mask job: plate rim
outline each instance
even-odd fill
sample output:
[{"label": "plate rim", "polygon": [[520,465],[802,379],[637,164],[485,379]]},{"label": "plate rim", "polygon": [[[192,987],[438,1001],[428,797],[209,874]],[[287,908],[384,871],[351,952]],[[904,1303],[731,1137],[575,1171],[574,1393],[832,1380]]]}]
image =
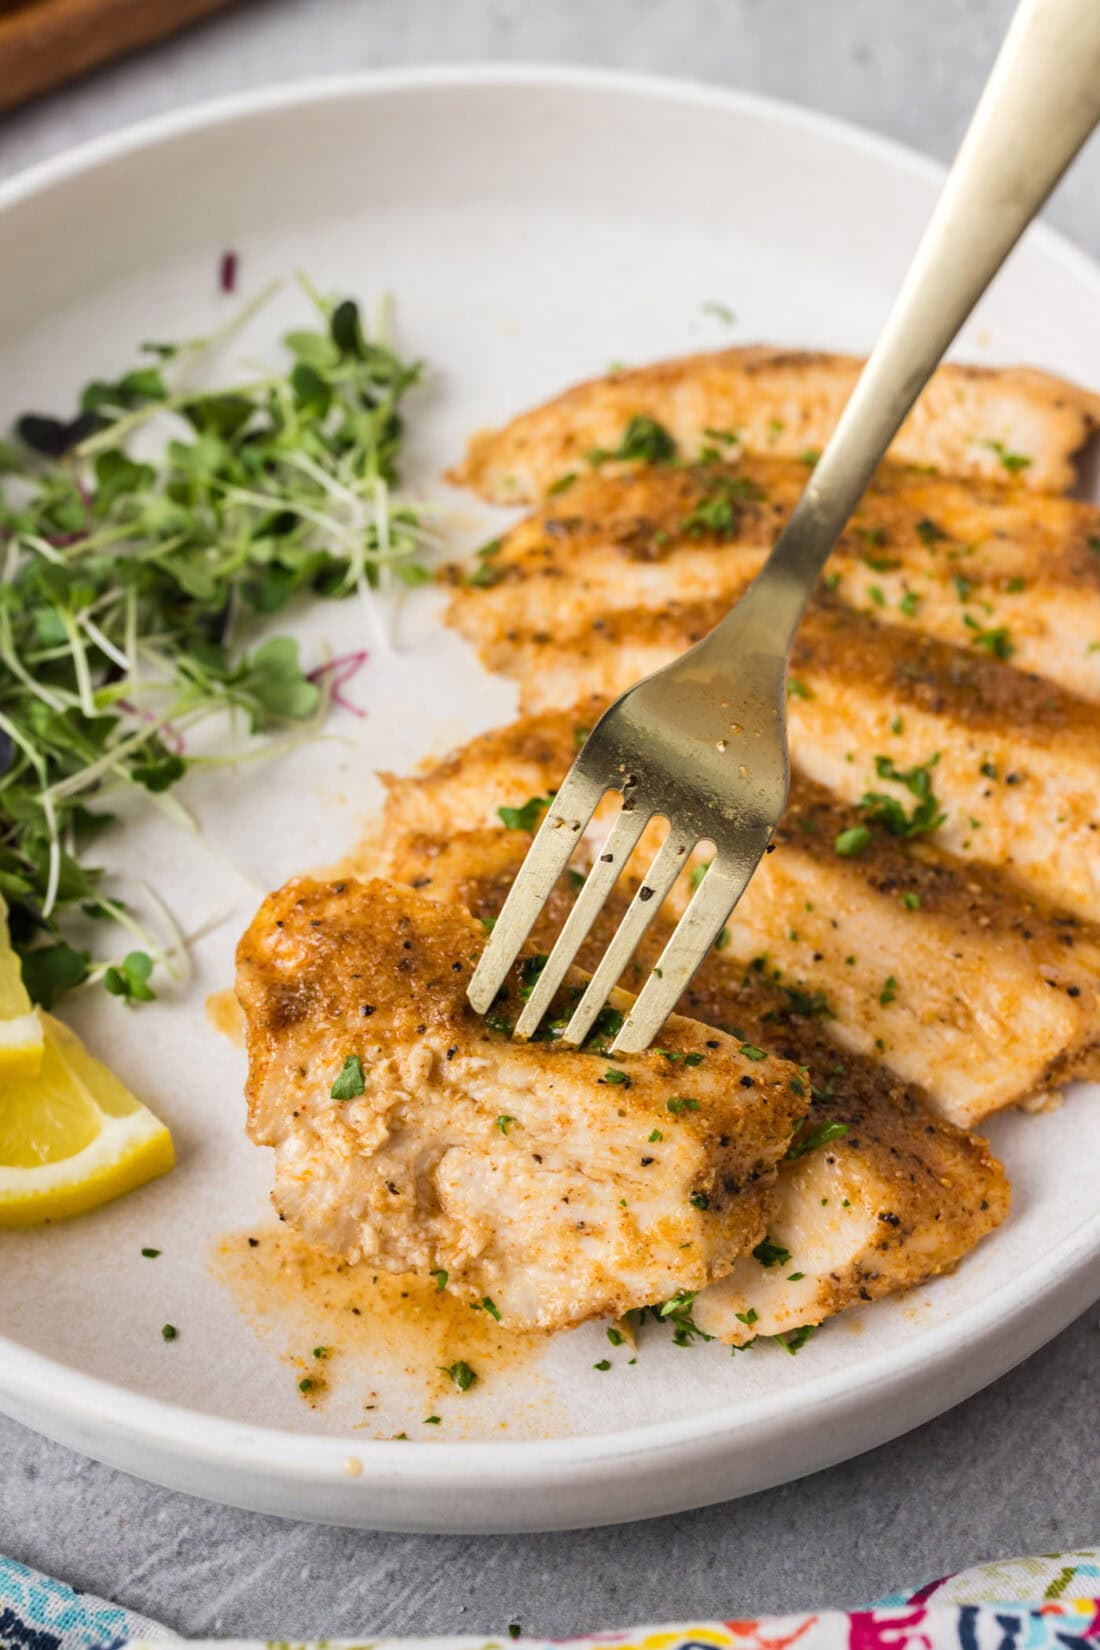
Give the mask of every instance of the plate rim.
[{"label": "plate rim", "polygon": [[[79,1370],[0,1334],[0,1397],[41,1415],[79,1429],[95,1426],[138,1445],[219,1466],[254,1470],[274,1481],[310,1481],[331,1486],[345,1474],[350,1456],[362,1461],[364,1487],[384,1488],[378,1477],[413,1494],[470,1484],[475,1470],[481,1491],[526,1482],[583,1483],[600,1468],[651,1470],[672,1452],[684,1464],[789,1418],[789,1394],[753,1399],[749,1415],[735,1402],[705,1412],[609,1432],[542,1439],[439,1441],[412,1453],[396,1441],[296,1432],[228,1419],[144,1394]],[[211,128],[324,103],[445,89],[475,93],[487,88],[589,90],[730,111],[823,137],[852,151],[877,156],[915,181],[934,185],[946,175],[943,165],[905,145],[848,121],[770,97],[695,80],[580,65],[520,62],[402,67],[276,83],[186,105],[100,135],[34,164],[0,184],[0,218],[32,198],[146,148],[161,147]],[[959,1361],[959,1344],[1005,1342],[1007,1330],[1016,1330],[1016,1344],[976,1378],[963,1371],[952,1404],[997,1377],[1067,1324],[1100,1291],[1100,1269],[1093,1283],[1085,1276],[1100,1259],[1100,1201],[1096,1210],[1059,1244],[969,1308],[922,1333],[916,1369],[912,1347],[886,1348],[858,1366],[808,1380],[800,1392],[816,1423],[882,1385],[904,1395],[917,1378],[926,1387]],[[1027,231],[1028,242],[1100,294],[1100,265],[1059,231],[1041,222]],[[1042,1305],[1059,1302],[1058,1321],[1038,1329]],[[868,1439],[865,1448],[905,1429],[905,1423]],[[806,1472],[827,1463],[809,1459]]]}]

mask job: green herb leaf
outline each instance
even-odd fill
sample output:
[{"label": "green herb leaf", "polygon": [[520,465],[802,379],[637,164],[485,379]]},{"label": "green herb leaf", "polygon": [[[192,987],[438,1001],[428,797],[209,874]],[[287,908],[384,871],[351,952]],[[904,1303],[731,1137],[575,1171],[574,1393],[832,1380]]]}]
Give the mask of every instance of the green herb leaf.
[{"label": "green herb leaf", "polygon": [[846,829],[837,834],[834,840],[834,850],[840,857],[856,857],[868,847],[871,841],[871,831],[866,825],[858,825]]},{"label": "green herb leaf", "polygon": [[835,1121],[825,1122],[815,1126],[810,1125],[809,1120],[804,1119],[784,1158],[789,1161],[797,1160],[834,1140],[842,1138],[849,1133],[849,1125]]},{"label": "green herb leaf", "polygon": [[331,1098],[343,1101],[365,1094],[365,1076],[360,1055],[350,1054],[345,1057],[342,1069],[334,1081],[330,1090]]},{"label": "green herb leaf", "polygon": [[542,815],[552,802],[552,796],[535,796],[519,807],[503,806],[498,807],[497,814],[505,828],[519,830],[533,834],[541,820]]},{"label": "green herb leaf", "polygon": [[460,1392],[467,1392],[477,1381],[478,1377],[476,1373],[467,1362],[460,1360],[449,1366],[441,1366],[442,1372],[449,1377]]},{"label": "green herb leaf", "polygon": [[677,454],[675,442],[666,429],[647,415],[636,415],[629,420],[619,446],[614,449],[593,449],[588,455],[590,464],[597,465],[614,460],[623,461],[638,460],[653,464],[669,461]]},{"label": "green herb leaf", "polygon": [[753,1257],[764,1267],[768,1269],[778,1266],[786,1265],[791,1259],[790,1251],[767,1236],[752,1251]]}]

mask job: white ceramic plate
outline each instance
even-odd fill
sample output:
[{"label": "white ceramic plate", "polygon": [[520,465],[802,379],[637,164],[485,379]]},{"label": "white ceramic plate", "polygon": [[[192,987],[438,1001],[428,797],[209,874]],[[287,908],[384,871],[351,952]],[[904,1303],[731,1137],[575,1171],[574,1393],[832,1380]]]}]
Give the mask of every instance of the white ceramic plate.
[{"label": "white ceramic plate", "polygon": [[[210,1265],[224,1233],[265,1229],[269,1160],[242,1135],[242,1055],[207,1027],[203,999],[230,982],[233,943],[258,899],[234,863],[266,886],[342,853],[377,795],[376,767],[399,769],[511,714],[512,689],[481,674],[464,646],[439,628],[431,591],[404,609],[398,653],[375,652],[354,688],[370,715],[334,721],[333,739],[276,766],[243,767],[194,797],[207,827],[201,842],[155,822],[132,826],[112,854],[163,889],[189,929],[226,917],[197,947],[197,978],[184,994],[133,1014],[95,993],[72,1005],[81,1030],[173,1126],[182,1160],[172,1177],[71,1226],[0,1238],[0,1400],[11,1415],[105,1461],[188,1491],[286,1515],[423,1530],[513,1530],[636,1518],[745,1493],[827,1465],[920,1423],[989,1382],[1060,1329],[1098,1293],[1100,1116],[1096,1093],[1075,1092],[1060,1113],[999,1121],[992,1133],[1016,1187],[1013,1218],[949,1279],[829,1325],[795,1360],[768,1346],[733,1360],[718,1346],[681,1349],[650,1335],[636,1364],[592,1370],[609,1346],[598,1326],[574,1333],[459,1395],[434,1399],[391,1332],[369,1354],[342,1354],[329,1399],[311,1409],[297,1392],[297,1366],[321,1328],[280,1308],[258,1334]],[[426,487],[471,431],[609,364],[752,339],[844,349],[869,346],[935,194],[937,171],[887,143],[781,106],[693,87],[569,70],[510,69],[402,74],[261,94],[147,125],[44,166],[0,191],[0,414],[67,407],[82,380],[123,365],[139,339],[202,333],[227,312],[214,277],[221,250],[237,249],[245,294],[301,265],[325,289],[397,297],[401,340],[434,367],[414,416],[407,480]],[[1029,361],[1100,384],[1100,276],[1054,235],[1034,232],[968,328],[959,353],[990,361]],[[317,610],[298,627],[308,652],[361,642],[361,616],[351,603]],[[259,356],[302,309],[287,289],[233,350]],[[483,534],[485,513],[449,494],[455,548]],[[732,327],[701,307],[711,300],[736,312]]]}]

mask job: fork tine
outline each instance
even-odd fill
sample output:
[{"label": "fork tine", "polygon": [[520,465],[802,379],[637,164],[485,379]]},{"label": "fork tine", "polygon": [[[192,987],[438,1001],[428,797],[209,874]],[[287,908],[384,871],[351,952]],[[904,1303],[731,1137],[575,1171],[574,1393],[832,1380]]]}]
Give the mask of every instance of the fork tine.
[{"label": "fork tine", "polygon": [[534,1033],[602,907],[608,894],[620,875],[650,816],[646,809],[621,809],[612,825],[588,876],[558,936],[547,961],[516,1023],[514,1036],[527,1039]]},{"label": "fork tine", "polygon": [[563,1041],[575,1045],[583,1042],[626,966],[686,862],[695,840],[672,828],[659,849],[648,871],[602,957],[563,1035]]},{"label": "fork tine", "polygon": [[545,903],[565,867],[607,786],[579,770],[579,764],[574,765],[546,814],[516,878],[511,887],[469,984],[467,997],[475,1012],[483,1014],[489,1009]]},{"label": "fork tine", "polygon": [[747,865],[742,863],[732,870],[723,870],[720,859],[714,861],[673,932],[612,1045],[612,1053],[635,1053],[643,1051],[656,1035],[720,933],[758,861],[759,854]]}]

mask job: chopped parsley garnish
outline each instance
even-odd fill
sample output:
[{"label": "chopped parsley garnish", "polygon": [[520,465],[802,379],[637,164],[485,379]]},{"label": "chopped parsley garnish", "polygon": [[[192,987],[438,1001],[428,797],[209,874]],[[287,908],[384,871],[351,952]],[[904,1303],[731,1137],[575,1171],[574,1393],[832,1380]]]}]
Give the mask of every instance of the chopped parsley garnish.
[{"label": "chopped parsley garnish", "polygon": [[714,943],[714,949],[719,952],[725,950],[731,944],[731,933],[728,927],[724,926],[720,931]]},{"label": "chopped parsley garnish", "polygon": [[497,814],[505,828],[519,830],[533,834],[537,827],[545,810],[549,808],[553,799],[551,795],[532,797],[520,807],[500,806],[497,810]]},{"label": "chopped parsley garnish", "polygon": [[744,1312],[739,1312],[735,1313],[735,1319],[748,1327],[752,1327],[758,1320],[758,1314],[755,1308],[750,1307]]},{"label": "chopped parsley garnish", "polygon": [[659,1055],[674,1065],[679,1064],[694,1068],[704,1063],[705,1057],[702,1053],[677,1051],[660,1048],[655,1048],[653,1052]]},{"label": "chopped parsley garnish", "polygon": [[834,840],[834,850],[840,857],[856,857],[864,851],[871,841],[872,835],[870,829],[865,825],[858,825],[846,829],[837,834]]},{"label": "chopped parsley garnish", "polygon": [[886,978],[879,995],[879,1001],[882,1006],[888,1006],[896,1000],[898,993],[898,982],[895,976],[891,974]]},{"label": "chopped parsley garnish", "polygon": [[491,1297],[485,1296],[480,1303],[482,1308],[497,1322],[501,1322],[501,1313]]},{"label": "chopped parsley garnish", "polygon": [[712,861],[708,861],[694,866],[691,871],[689,877],[689,884],[691,889],[694,890],[698,888],[710,868]]},{"label": "chopped parsley garnish", "polygon": [[689,1112],[694,1112],[700,1110],[700,1102],[697,1098],[679,1096],[670,1098],[667,1103],[667,1110],[672,1114],[677,1116]]},{"label": "chopped parsley garnish", "polygon": [[732,481],[722,480],[712,492],[699,501],[681,523],[681,531],[692,536],[701,536],[711,533],[724,537],[732,537],[736,531],[740,520],[740,510],[734,502],[735,488]]},{"label": "chopped parsley garnish", "polygon": [[441,1372],[445,1374],[451,1379],[458,1390],[462,1392],[468,1391],[477,1381],[478,1376],[468,1363],[463,1360],[459,1360],[449,1366],[441,1366]]},{"label": "chopped parsley garnish", "polygon": [[[609,1005],[605,1005],[596,1019],[588,1035],[581,1046],[584,1052],[605,1053],[623,1026],[624,1017],[621,1011]],[[561,1030],[568,1021],[563,1021]]]},{"label": "chopped parsley garnish", "polygon": [[308,1376],[301,1378],[298,1382],[298,1390],[305,1395],[314,1390],[316,1383],[314,1379]]},{"label": "chopped parsley garnish", "polygon": [[920,539],[925,546],[930,547],[947,539],[948,535],[937,523],[929,518],[924,518],[917,522],[916,530]]},{"label": "chopped parsley garnish", "polygon": [[1016,651],[1009,628],[1005,626],[984,627],[968,613],[963,615],[964,624],[971,632],[971,639],[974,645],[988,652],[994,659],[1004,662],[1010,659]]},{"label": "chopped parsley garnish", "polygon": [[549,959],[546,954],[538,954],[523,959],[520,965],[518,990],[520,998],[525,1001],[532,995],[539,978]]},{"label": "chopped parsley garnish", "polygon": [[800,462],[811,468],[815,467],[819,461],[821,456],[820,450],[813,448],[808,448],[798,455]]},{"label": "chopped parsley garnish", "polygon": [[1011,474],[1016,475],[1031,465],[1032,461],[1031,457],[1009,451],[1003,442],[995,440],[989,440],[983,444],[995,453],[1003,467]]},{"label": "chopped parsley garnish", "polygon": [[437,1292],[443,1292],[447,1285],[449,1274],[447,1270],[438,1268],[431,1271],[429,1275],[435,1280]]},{"label": "chopped parsley garnish", "polygon": [[510,1126],[516,1122],[516,1118],[509,1114],[499,1114],[495,1121],[495,1126],[502,1134],[507,1135]]},{"label": "chopped parsley garnish", "polygon": [[676,444],[667,429],[647,415],[636,415],[629,420],[618,448],[614,449],[595,448],[588,453],[588,463],[597,466],[608,461],[627,461],[636,460],[654,464],[671,460],[676,454]]},{"label": "chopped parsley garnish", "polygon": [[178,1338],[178,1331],[176,1327],[170,1323],[165,1323],[162,1327],[161,1333],[162,1337],[165,1341],[173,1341]]},{"label": "chopped parsley garnish", "polygon": [[846,1136],[849,1132],[849,1125],[834,1121],[825,1122],[815,1127],[807,1127],[808,1120],[804,1119],[799,1132],[794,1138],[785,1155],[785,1159],[789,1161],[797,1160],[832,1141]]},{"label": "chopped parsley garnish", "polygon": [[607,1337],[613,1347],[618,1347],[624,1344],[625,1338],[619,1329],[613,1326],[609,1326],[606,1331]]},{"label": "chopped parsley garnish", "polygon": [[660,1320],[670,1322],[674,1329],[673,1339],[675,1344],[682,1347],[690,1345],[695,1337],[706,1341],[713,1338],[700,1329],[692,1317],[691,1308],[696,1298],[697,1291],[685,1291],[679,1292],[657,1308],[657,1315]]},{"label": "chopped parsley garnish", "polygon": [[329,1358],[331,1349],[327,1346],[323,1345],[319,1345],[313,1348],[312,1355],[315,1360],[323,1361]]},{"label": "chopped parsley garnish", "polygon": [[818,1326],[814,1324],[807,1324],[800,1327],[786,1335],[777,1335],[773,1338],[792,1356],[796,1355],[814,1334]]},{"label": "chopped parsley garnish", "polygon": [[346,1100],[365,1094],[365,1078],[361,1060],[359,1054],[352,1054],[345,1057],[343,1067],[332,1085],[331,1097],[338,1100]]},{"label": "chopped parsley garnish", "polygon": [[707,300],[701,306],[701,313],[712,316],[729,327],[735,324],[736,317],[732,309],[724,303],[716,300]]},{"label": "chopped parsley garnish", "polygon": [[509,1016],[498,1010],[491,1009],[483,1016],[483,1022],[487,1029],[504,1036],[511,1037],[515,1024]]},{"label": "chopped parsley garnish", "polygon": [[611,1085],[617,1085],[627,1087],[631,1086],[632,1080],[628,1074],[617,1068],[607,1068],[599,1082]]},{"label": "chopped parsley garnish", "polygon": [[697,1209],[701,1211],[706,1211],[710,1208],[709,1198],[706,1193],[698,1192],[690,1194],[690,1203]]},{"label": "chopped parsley garnish", "polygon": [[664,1137],[660,1129],[654,1128],[647,1138],[647,1143],[657,1143],[663,1141]]},{"label": "chopped parsley garnish", "polygon": [[941,811],[932,787],[932,771],[940,759],[938,751],[924,763],[900,771],[889,756],[875,755],[874,762],[877,777],[902,786],[917,800],[911,813],[907,813],[902,803],[896,798],[878,791],[865,791],[859,805],[868,819],[883,826],[890,834],[905,838],[911,838],[934,831],[944,822],[946,815]]},{"label": "chopped parsley garnish", "polygon": [[612,1367],[611,1361],[605,1358],[594,1363],[593,1368],[598,1371],[603,1372],[609,1371]]},{"label": "chopped parsley garnish", "polygon": [[914,617],[918,610],[923,598],[917,593],[910,590],[905,593],[898,605],[903,615],[907,617]]},{"label": "chopped parsley garnish", "polygon": [[576,472],[566,472],[546,489],[547,496],[556,496],[563,493],[573,486],[578,478]]},{"label": "chopped parsley garnish", "polygon": [[743,1056],[752,1061],[759,1061],[764,1060],[767,1056],[766,1051],[758,1047],[747,1042],[741,1042],[739,1051]]},{"label": "chopped parsley garnish", "polygon": [[159,1258],[162,1252],[160,1249],[149,1247],[141,1248],[141,1255],[145,1258]]},{"label": "chopped parsley garnish", "polygon": [[919,894],[913,891],[907,891],[901,895],[900,903],[906,910],[916,910],[921,908],[921,899]]},{"label": "chopped parsley garnish", "polygon": [[764,1267],[769,1269],[776,1266],[785,1265],[791,1260],[791,1252],[781,1245],[777,1243],[769,1237],[765,1237],[752,1251],[753,1257]]},{"label": "chopped parsley garnish", "polygon": [[788,697],[796,697],[803,700],[811,700],[814,696],[812,688],[800,679],[793,677],[788,677],[786,688]]},{"label": "chopped parsley garnish", "polygon": [[424,1418],[423,1424],[430,1425],[441,1425],[441,1417],[434,1414]]}]

